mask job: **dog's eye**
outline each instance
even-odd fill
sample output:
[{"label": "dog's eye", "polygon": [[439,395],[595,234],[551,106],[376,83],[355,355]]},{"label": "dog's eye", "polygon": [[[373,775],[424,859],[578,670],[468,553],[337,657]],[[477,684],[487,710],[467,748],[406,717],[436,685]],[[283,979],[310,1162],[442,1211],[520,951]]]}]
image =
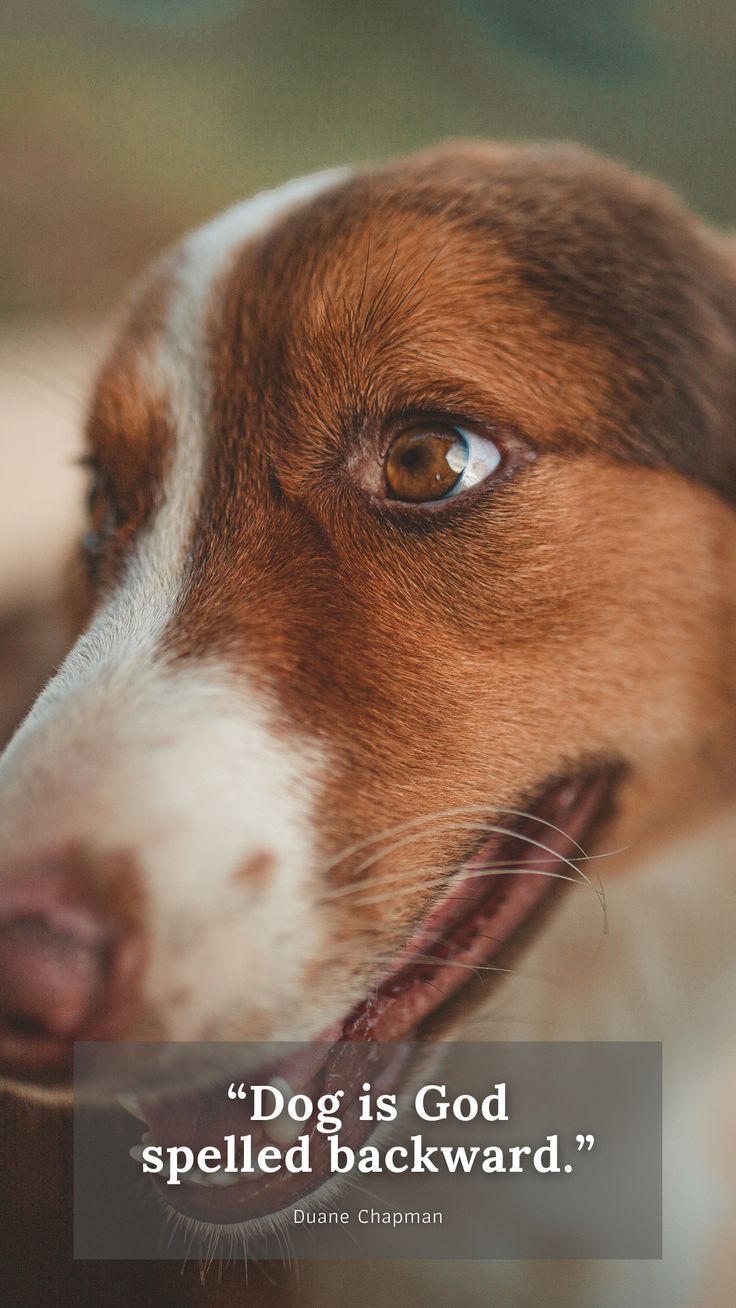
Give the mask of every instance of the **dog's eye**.
[{"label": "dog's eye", "polygon": [[91,480],[87,496],[88,527],[83,537],[82,546],[93,570],[98,566],[106,544],[117,528],[117,515],[107,482],[100,470],[90,461]]},{"label": "dog's eye", "polygon": [[384,472],[386,491],[389,498],[409,503],[433,502],[451,497],[480,483],[497,471],[502,461],[501,451],[490,439],[464,427],[427,422],[404,430],[392,440],[385,457]]}]

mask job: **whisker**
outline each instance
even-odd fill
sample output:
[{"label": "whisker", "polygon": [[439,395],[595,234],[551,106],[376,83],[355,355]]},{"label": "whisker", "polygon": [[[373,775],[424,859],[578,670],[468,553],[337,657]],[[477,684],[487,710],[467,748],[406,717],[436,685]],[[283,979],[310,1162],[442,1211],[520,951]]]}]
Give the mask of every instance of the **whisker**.
[{"label": "whisker", "polygon": [[[592,881],[570,859],[532,837],[509,828],[490,823],[472,823],[456,822],[451,825],[443,826],[442,830],[468,831],[505,836],[520,840],[525,844],[548,854],[558,862],[562,862],[580,875],[598,897],[604,899],[602,888],[595,887]],[[421,839],[424,831],[409,834],[385,848],[376,855],[359,866],[355,872],[356,877],[362,875],[381,858]],[[350,894],[352,887],[339,887],[334,896],[339,898],[340,890]]]},{"label": "whisker", "polygon": [[417,962],[458,968],[476,973],[489,972],[519,976],[532,980],[538,979],[529,975],[525,976],[514,968],[501,967],[490,964],[474,964],[464,963],[460,960],[446,959],[429,954],[416,956]]},{"label": "whisker", "polygon": [[[378,878],[367,887],[365,881],[330,889],[320,897],[320,903],[329,904],[336,900],[361,895],[367,889],[376,890],[385,886],[399,885],[398,893],[412,893],[424,884],[413,881],[407,883],[408,871],[395,869]],[[468,879],[495,869],[500,871],[507,870],[530,868],[528,858],[518,858],[487,863],[472,870],[468,869],[466,873]],[[448,864],[441,864],[435,869],[426,869],[427,874],[434,872],[449,885],[466,870],[448,871]],[[608,858],[624,851],[623,847],[618,849],[585,856],[573,856],[568,862],[575,865],[584,858],[587,863]],[[542,858],[534,860],[537,867],[546,863],[556,865],[560,859],[555,855],[546,859]]]},{"label": "whisker", "polygon": [[477,813],[486,816],[489,812],[523,818],[537,822],[565,836],[584,856],[586,852],[581,845],[564,830],[537,814],[524,810],[503,807],[489,802],[482,805],[472,805],[452,807],[407,820],[362,839],[348,846],[332,857],[326,865],[327,871],[380,840],[389,838],[419,826],[423,828],[447,818],[470,816]]},{"label": "whisker", "polygon": [[447,245],[443,244],[432,255],[425,266],[406,288],[402,290],[397,298],[391,303],[387,305],[381,325],[383,333],[388,331],[393,321],[437,260],[447,249]]},{"label": "whisker", "polygon": [[366,254],[361,288],[357,303],[354,310],[354,321],[358,320],[362,311],[367,287],[372,248],[373,235],[374,205],[373,180],[369,177],[368,224]]},{"label": "whisker", "polygon": [[400,243],[398,239],[386,268],[382,280],[364,317],[364,331],[372,330],[377,320],[378,314],[399,273],[398,269],[394,271]]},{"label": "whisker", "polygon": [[18,379],[29,385],[29,393],[42,404],[48,412],[61,419],[67,424],[76,428],[80,422],[84,411],[85,388],[80,385],[76,390],[63,386],[54,378],[27,368],[15,367],[0,367],[0,376],[4,375],[12,381]]},{"label": "whisker", "polygon": [[[531,866],[526,858],[514,860],[501,860],[479,867],[465,877],[462,869],[448,872],[447,864],[438,864],[432,867],[422,869],[421,875],[432,880],[408,881],[406,871],[395,871],[370,883],[362,882],[354,886],[342,887],[337,891],[322,896],[320,902],[329,904],[336,898],[345,898],[347,892],[354,894],[359,903],[365,902],[364,897],[385,889],[398,895],[405,894],[412,894],[421,889],[430,888],[438,881],[444,882],[449,890],[460,878],[471,880],[474,875],[482,875],[494,871],[500,872],[529,869]],[[558,859],[540,860],[536,860],[537,867],[546,861],[556,866]]]},{"label": "whisker", "polygon": [[[576,878],[563,873],[558,873],[531,868],[510,868],[501,867],[497,869],[485,870],[480,873],[468,874],[466,878],[461,874],[456,874],[456,878],[463,880],[471,880],[475,875],[500,877],[508,875],[540,876],[569,883],[585,889],[591,889],[598,899],[599,897],[595,887]],[[363,896],[355,901],[355,907],[362,908],[396,898],[397,894],[403,893],[392,890],[380,894]],[[437,876],[433,879],[406,887],[405,893],[409,893],[418,889],[432,889],[441,877]],[[473,898],[467,897],[469,901]]]}]

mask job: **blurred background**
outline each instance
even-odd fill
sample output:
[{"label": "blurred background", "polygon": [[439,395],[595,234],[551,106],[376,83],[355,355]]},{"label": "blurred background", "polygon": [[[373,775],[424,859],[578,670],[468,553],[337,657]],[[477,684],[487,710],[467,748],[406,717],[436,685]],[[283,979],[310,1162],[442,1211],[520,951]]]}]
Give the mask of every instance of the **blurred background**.
[{"label": "blurred background", "polygon": [[0,597],[37,582],[75,521],[79,487],[69,456],[75,451],[86,382],[102,347],[106,314],[147,258],[185,229],[249,192],[330,163],[379,159],[449,135],[577,139],[667,179],[703,216],[727,226],[736,220],[736,7],[731,0],[462,0],[68,0],[0,0],[0,551]]}]

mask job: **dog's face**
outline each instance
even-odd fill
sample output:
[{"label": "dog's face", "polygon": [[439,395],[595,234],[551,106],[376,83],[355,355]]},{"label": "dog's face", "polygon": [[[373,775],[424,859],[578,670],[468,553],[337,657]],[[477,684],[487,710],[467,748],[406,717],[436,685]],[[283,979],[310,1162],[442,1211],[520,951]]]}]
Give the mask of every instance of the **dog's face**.
[{"label": "dog's face", "polygon": [[371,174],[321,176],[249,202],[184,241],[141,289],[96,388],[87,431],[92,477],[84,633],[6,752],[0,772],[0,972],[12,979],[1,1041],[7,1072],[24,1083],[61,1077],[72,1038],[302,1039],[328,1032],[406,1036],[437,1015],[472,970],[515,941],[560,877],[586,881],[577,846],[605,818],[608,844],[629,841],[679,804],[694,775],[703,795],[727,783],[733,727],[730,575],[734,552],[734,327],[726,262],[709,237],[661,190],[574,150],[449,147]]}]

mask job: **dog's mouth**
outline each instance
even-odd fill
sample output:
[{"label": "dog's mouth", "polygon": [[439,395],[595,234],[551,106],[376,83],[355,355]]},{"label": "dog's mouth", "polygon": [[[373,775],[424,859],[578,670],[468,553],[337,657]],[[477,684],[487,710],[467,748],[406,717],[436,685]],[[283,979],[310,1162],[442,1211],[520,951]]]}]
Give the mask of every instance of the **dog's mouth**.
[{"label": "dog's mouth", "polygon": [[250,1135],[253,1160],[263,1147],[276,1143],[283,1152],[305,1134],[309,1138],[310,1172],[231,1170],[205,1174],[196,1168],[182,1175],[177,1186],[168,1185],[166,1171],[151,1178],[169,1205],[187,1217],[218,1225],[244,1223],[282,1211],[316,1191],[329,1179],[328,1140],[318,1129],[316,1113],[299,1123],[283,1114],[272,1122],[252,1122],[247,1109],[249,1084],[272,1083],[276,1076],[285,1097],[302,1092],[315,1103],[322,1094],[343,1090],[340,1141],[357,1149],[370,1136],[374,1126],[359,1119],[358,1101],[365,1078],[385,1091],[399,1091],[408,1073],[408,1042],[436,1036],[493,979],[499,980],[565,883],[587,883],[583,844],[603,815],[612,794],[613,770],[603,767],[550,785],[527,813],[509,813],[463,868],[443,901],[429,913],[379,986],[340,1023],[296,1056],[245,1078],[245,1104],[229,1100],[225,1088],[136,1105],[147,1126],[142,1142],[130,1152],[140,1162],[144,1145],[187,1146],[196,1154],[207,1145],[224,1150],[224,1137]]}]

